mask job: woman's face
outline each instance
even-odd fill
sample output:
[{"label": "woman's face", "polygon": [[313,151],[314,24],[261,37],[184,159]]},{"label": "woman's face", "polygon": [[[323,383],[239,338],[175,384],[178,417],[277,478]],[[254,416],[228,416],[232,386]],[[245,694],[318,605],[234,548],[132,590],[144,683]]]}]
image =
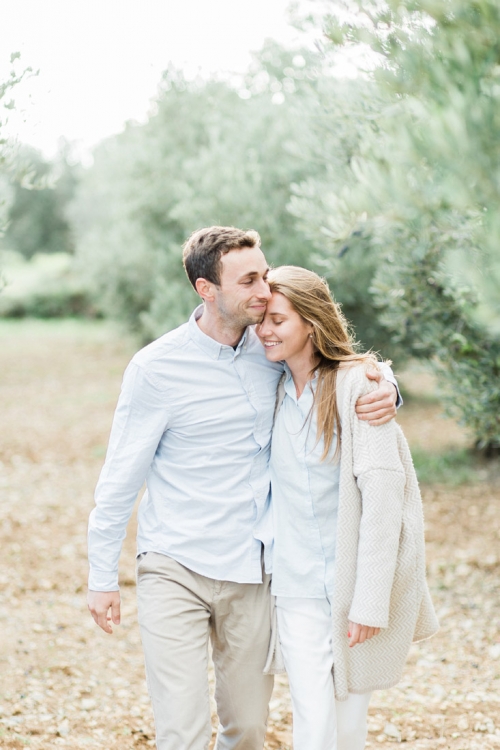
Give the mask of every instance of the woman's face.
[{"label": "woman's face", "polygon": [[267,359],[271,361],[280,361],[284,360],[288,363],[304,358],[310,361],[314,352],[311,336],[314,327],[307,322],[295,311],[286,297],[277,292],[273,292],[270,300],[267,305],[266,313],[262,322],[256,329],[258,336],[265,348]]}]

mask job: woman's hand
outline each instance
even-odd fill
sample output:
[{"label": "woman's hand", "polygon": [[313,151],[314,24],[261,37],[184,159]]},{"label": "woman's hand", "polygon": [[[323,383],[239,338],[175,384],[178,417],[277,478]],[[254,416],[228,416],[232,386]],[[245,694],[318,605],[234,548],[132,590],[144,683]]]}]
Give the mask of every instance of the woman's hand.
[{"label": "woman's hand", "polygon": [[349,629],[348,633],[349,643],[349,647],[352,647],[359,643],[361,643],[379,634],[381,628],[376,628],[362,625],[357,623],[349,622]]}]

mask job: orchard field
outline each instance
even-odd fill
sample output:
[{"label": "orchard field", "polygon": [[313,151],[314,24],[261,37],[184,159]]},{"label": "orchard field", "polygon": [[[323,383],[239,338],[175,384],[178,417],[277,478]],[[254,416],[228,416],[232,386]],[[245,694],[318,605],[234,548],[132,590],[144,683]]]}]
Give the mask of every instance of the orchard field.
[{"label": "orchard field", "polygon": [[[102,748],[124,750],[154,746],[154,728],[145,682],[140,640],[135,611],[134,550],[134,520],[130,526],[121,562],[122,624],[110,638],[96,628],[86,608],[86,526],[94,487],[103,459],[122,372],[133,350],[133,344],[107,324],[69,321],[24,321],[0,322],[0,545],[0,614],[2,638],[0,648],[0,748]],[[441,623],[440,633],[430,641],[413,646],[403,680],[395,689],[374,694],[370,709],[368,748],[388,748],[400,742],[410,749],[484,750],[500,747],[500,482],[497,468],[472,462],[465,450],[467,438],[455,424],[441,416],[432,381],[424,374],[408,371],[400,377],[407,402],[399,417],[411,444],[423,479],[429,580]],[[266,750],[291,749],[291,719],[285,677],[277,680],[270,717]]]}]

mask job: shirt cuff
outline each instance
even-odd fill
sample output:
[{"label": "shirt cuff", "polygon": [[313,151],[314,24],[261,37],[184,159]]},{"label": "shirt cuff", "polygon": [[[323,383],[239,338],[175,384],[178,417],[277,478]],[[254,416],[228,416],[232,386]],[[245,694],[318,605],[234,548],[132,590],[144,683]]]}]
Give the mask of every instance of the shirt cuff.
[{"label": "shirt cuff", "polygon": [[119,590],[118,575],[118,571],[105,571],[97,570],[91,567],[89,572],[88,585],[88,589],[94,591],[107,592]]},{"label": "shirt cuff", "polygon": [[399,388],[398,383],[390,366],[384,363],[380,363],[380,367],[386,380],[394,385],[397,391],[397,395],[396,408],[398,409],[404,404]]}]

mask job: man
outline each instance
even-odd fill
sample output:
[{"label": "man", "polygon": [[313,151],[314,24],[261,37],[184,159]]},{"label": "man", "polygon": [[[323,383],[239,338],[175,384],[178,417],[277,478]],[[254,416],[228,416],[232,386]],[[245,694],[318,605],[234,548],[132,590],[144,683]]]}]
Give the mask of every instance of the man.
[{"label": "man", "polygon": [[[220,723],[216,747],[220,750],[259,750],[263,747],[273,678],[263,674],[270,636],[269,575],[263,571],[263,550],[270,542],[265,522],[269,485],[267,466],[277,383],[283,370],[281,364],[268,362],[252,327],[262,319],[270,293],[266,280],[268,268],[257,233],[228,227],[212,227],[196,231],[184,245],[184,265],[191,283],[204,302],[186,323],[138,352],[127,369],[114,419],[105,465],[100,476],[89,526],[89,608],[97,624],[106,632],[112,633],[111,622],[119,624],[118,560],[125,531],[139,489],[146,479],[147,489],[139,509],[138,548],[138,606],[148,685],[154,708],[158,750],[204,750],[211,738],[207,672],[207,644],[210,636],[216,676],[216,699]],[[377,425],[395,415],[396,389],[384,380],[379,389],[359,402],[359,416]]]}]

